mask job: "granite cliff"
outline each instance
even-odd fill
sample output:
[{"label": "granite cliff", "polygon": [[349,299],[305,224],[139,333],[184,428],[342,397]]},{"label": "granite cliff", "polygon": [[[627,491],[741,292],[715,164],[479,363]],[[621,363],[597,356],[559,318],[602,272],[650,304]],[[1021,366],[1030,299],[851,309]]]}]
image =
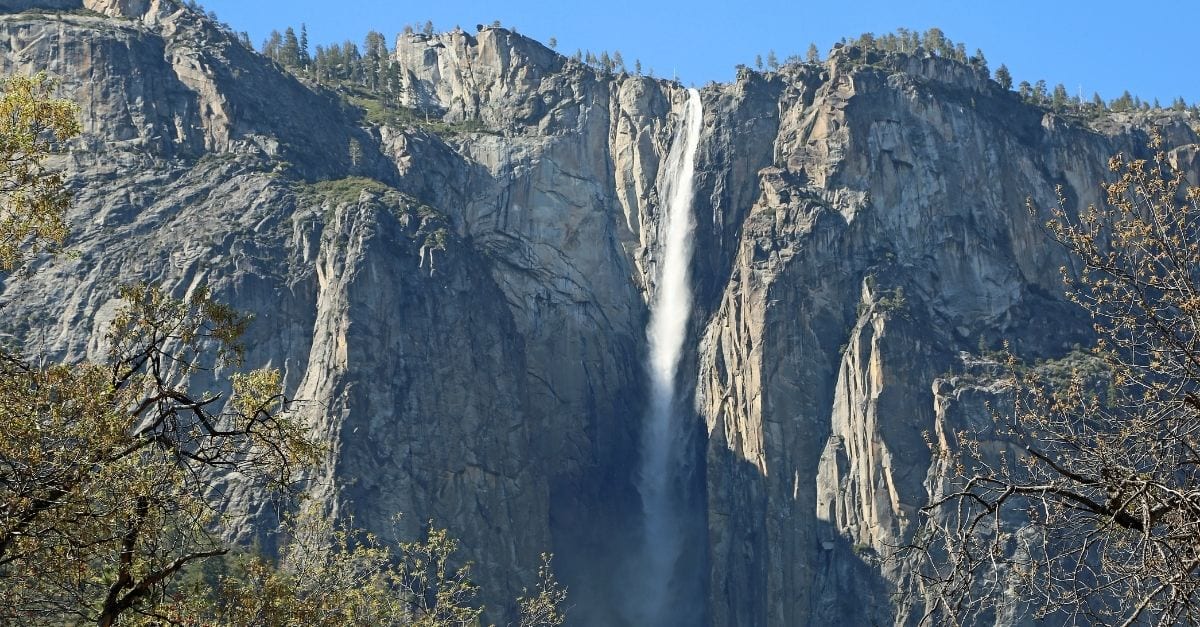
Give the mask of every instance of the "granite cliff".
[{"label": "granite cliff", "polygon": [[[279,366],[314,429],[334,442],[328,462],[315,477],[325,505],[372,529],[386,530],[397,512],[408,535],[430,518],[458,535],[488,588],[494,619],[504,620],[503,602],[532,581],[540,550],[550,550],[571,592],[576,624],[621,625],[640,513],[634,475],[647,392],[644,373],[648,293],[652,292],[662,209],[656,183],[686,98],[683,86],[642,76],[605,74],[503,28],[398,37],[393,54],[403,77],[405,103],[464,131],[434,132],[425,124],[373,124],[335,93],[297,79],[210,21],[170,0],[0,0],[0,74],[47,70],[81,106],[86,134],[60,162],[77,188],[70,256],[40,262],[39,272],[2,283],[3,331],[55,359],[96,355],[120,282],[152,279],[178,292],[207,281],[219,298],[255,315],[247,364]],[[910,535],[940,471],[923,436],[978,419],[983,396],[1004,392],[946,377],[968,352],[1010,341],[1021,354],[1053,359],[1088,339],[1087,326],[1059,294],[1064,256],[1025,209],[1025,198],[1049,206],[1059,185],[1073,204],[1097,201],[1106,158],[1116,150],[1139,151],[1148,120],[1114,115],[1089,126],[1026,104],[970,66],[929,55],[894,55],[841,46],[824,63],[791,65],[767,74],[742,71],[734,82],[701,89],[705,115],[696,165],[694,311],[682,366],[684,391],[694,399],[692,455],[683,489],[697,506],[679,588],[693,611],[679,623],[723,625],[881,624],[908,620],[908,608],[891,596],[905,568],[876,558]],[[220,488],[242,540],[264,532],[275,520],[256,487],[230,478]],[[1171,145],[1196,144],[1196,134],[1178,115],[1159,118]]]}]

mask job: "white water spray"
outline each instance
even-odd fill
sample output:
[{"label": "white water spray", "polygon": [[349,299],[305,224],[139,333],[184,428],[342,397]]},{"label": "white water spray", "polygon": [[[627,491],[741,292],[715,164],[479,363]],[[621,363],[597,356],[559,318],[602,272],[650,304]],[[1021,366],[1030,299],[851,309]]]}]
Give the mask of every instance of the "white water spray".
[{"label": "white water spray", "polygon": [[647,331],[650,352],[647,367],[650,386],[650,404],[642,438],[642,460],[639,478],[639,488],[644,509],[643,570],[640,574],[645,583],[641,621],[646,625],[668,624],[672,608],[670,592],[676,564],[683,551],[679,517],[675,507],[681,496],[673,493],[681,483],[682,452],[687,426],[681,419],[676,381],[692,305],[689,271],[695,222],[692,211],[695,157],[703,118],[701,98],[697,89],[689,89],[684,114],[669,151],[660,188],[660,198],[666,202],[659,238],[661,255],[660,274],[650,307],[650,320]]}]

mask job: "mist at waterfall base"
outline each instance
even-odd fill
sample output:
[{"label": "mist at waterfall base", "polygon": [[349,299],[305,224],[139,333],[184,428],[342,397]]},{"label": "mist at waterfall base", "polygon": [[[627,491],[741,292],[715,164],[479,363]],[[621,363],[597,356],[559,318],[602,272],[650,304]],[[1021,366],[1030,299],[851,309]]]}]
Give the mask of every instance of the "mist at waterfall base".
[{"label": "mist at waterfall base", "polygon": [[685,419],[692,411],[690,399],[682,397],[678,373],[686,341],[692,303],[689,269],[695,223],[692,210],[695,162],[703,114],[699,91],[690,88],[680,124],[674,136],[660,179],[659,194],[663,207],[658,232],[657,281],[652,289],[648,330],[649,355],[646,367],[650,393],[649,404],[643,427],[638,484],[643,510],[643,526],[636,575],[639,585],[631,593],[629,618],[633,624],[660,626],[693,624],[701,611],[701,592],[706,574],[691,560],[684,559],[696,507],[688,505],[695,500],[687,494],[689,482],[689,432],[695,421]]}]

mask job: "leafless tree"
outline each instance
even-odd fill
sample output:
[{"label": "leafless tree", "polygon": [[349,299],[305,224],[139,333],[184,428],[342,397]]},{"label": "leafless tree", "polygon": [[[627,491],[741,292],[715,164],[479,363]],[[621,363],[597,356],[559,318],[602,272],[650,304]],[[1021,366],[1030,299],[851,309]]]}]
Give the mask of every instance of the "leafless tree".
[{"label": "leafless tree", "polygon": [[930,438],[942,473],[913,544],[901,552],[915,560],[913,585],[924,605],[923,622],[959,625],[991,621],[1006,614],[1046,619],[1055,624],[1108,624],[1112,625],[1200,623],[1200,369],[1200,189],[1189,183],[1175,153],[1164,150],[1157,134],[1149,142],[1155,156],[1146,160],[1117,155],[1109,162],[1115,181],[1105,184],[1106,202],[1074,214],[1062,199],[1046,223],[1050,233],[1078,261],[1075,269],[1062,268],[1068,296],[1091,315],[1099,341],[1086,358],[1077,358],[1069,368],[1026,367],[1011,357],[997,383],[992,428],[986,431],[943,432]]}]

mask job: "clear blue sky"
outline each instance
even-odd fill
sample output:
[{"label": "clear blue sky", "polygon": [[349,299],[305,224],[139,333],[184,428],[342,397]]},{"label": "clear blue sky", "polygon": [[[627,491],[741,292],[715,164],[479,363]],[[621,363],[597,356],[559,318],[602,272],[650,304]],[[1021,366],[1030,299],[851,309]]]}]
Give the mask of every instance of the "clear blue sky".
[{"label": "clear blue sky", "polygon": [[834,41],[868,31],[882,34],[901,26],[920,31],[936,25],[955,41],[965,43],[969,52],[982,47],[993,69],[1005,62],[1017,81],[1045,79],[1051,86],[1062,81],[1073,95],[1081,89],[1086,99],[1096,90],[1109,100],[1126,89],[1148,101],[1159,98],[1165,106],[1176,96],[1200,103],[1200,75],[1197,27],[1200,23],[1200,2],[1189,0],[1011,0],[1004,2],[956,0],[760,0],[753,2],[722,0],[564,0],[536,2],[525,0],[202,0],[203,5],[239,31],[247,31],[257,46],[272,29],[307,23],[312,45],[350,39],[360,43],[368,29],[383,32],[389,40],[406,25],[432,20],[439,31],[459,25],[468,30],[496,19],[544,42],[551,36],[557,37],[560,52],[619,50],[630,67],[637,58],[660,77],[674,72],[685,82],[729,81],[737,63],[753,64],[755,55],[774,49],[781,60],[790,54],[803,54],[812,41],[825,53]]}]

